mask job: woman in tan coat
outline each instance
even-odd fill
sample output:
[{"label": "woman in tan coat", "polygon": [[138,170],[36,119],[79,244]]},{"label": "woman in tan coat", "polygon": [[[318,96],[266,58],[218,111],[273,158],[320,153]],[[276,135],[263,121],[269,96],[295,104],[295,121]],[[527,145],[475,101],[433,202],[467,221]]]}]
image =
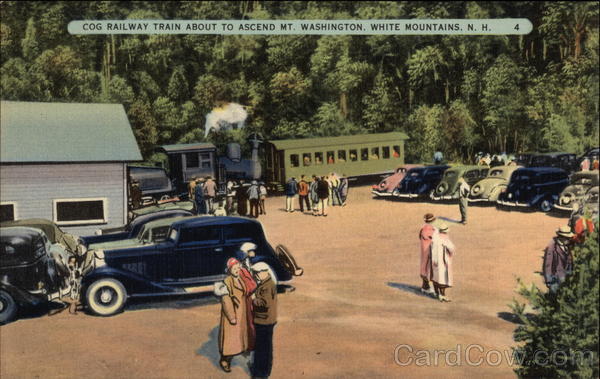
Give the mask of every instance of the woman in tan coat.
[{"label": "woman in tan coat", "polygon": [[221,297],[222,306],[219,335],[220,365],[225,372],[231,372],[230,365],[234,356],[252,350],[254,342],[253,330],[248,323],[249,317],[252,311],[247,304],[251,304],[250,298],[252,289],[251,290],[241,277],[243,268],[237,259],[230,258],[227,264],[229,274],[224,281],[228,293]]}]

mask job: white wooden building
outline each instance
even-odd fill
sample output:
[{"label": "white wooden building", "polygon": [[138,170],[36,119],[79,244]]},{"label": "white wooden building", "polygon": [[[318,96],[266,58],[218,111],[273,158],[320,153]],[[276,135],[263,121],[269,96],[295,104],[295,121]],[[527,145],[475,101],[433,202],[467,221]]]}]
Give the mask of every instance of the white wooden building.
[{"label": "white wooden building", "polygon": [[1,101],[0,149],[0,204],[2,221],[14,219],[43,218],[54,221],[64,230],[76,235],[88,235],[101,228],[124,225],[127,220],[127,163],[143,160],[123,106],[119,104],[41,103]]}]

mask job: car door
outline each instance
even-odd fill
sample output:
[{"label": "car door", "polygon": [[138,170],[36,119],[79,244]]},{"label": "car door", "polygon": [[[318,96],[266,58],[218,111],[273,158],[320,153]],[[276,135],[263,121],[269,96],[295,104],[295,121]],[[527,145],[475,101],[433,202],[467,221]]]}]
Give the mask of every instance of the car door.
[{"label": "car door", "polygon": [[181,256],[182,261],[181,280],[190,281],[199,281],[208,276],[214,275],[216,266],[220,260],[218,258],[223,254],[223,247],[221,243],[221,228],[212,225],[181,228],[177,246],[175,252]]}]

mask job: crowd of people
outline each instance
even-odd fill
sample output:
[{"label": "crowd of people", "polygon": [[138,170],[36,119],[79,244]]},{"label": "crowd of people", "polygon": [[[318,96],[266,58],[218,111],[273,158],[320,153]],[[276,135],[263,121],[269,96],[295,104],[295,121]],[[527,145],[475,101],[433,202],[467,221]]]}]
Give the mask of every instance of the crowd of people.
[{"label": "crowd of people", "polygon": [[188,193],[189,197],[194,203],[195,211],[197,215],[204,215],[208,214],[217,216],[236,215],[257,218],[261,215],[266,215],[265,201],[267,196],[267,189],[265,183],[254,180],[247,182],[243,179],[238,181],[231,180],[226,183],[226,192],[224,197],[217,198],[217,184],[210,176],[197,178],[196,176],[188,183]]},{"label": "crowd of people", "polygon": [[328,206],[345,206],[348,194],[348,179],[345,175],[339,176],[332,172],[329,176],[320,176],[312,175],[312,179],[308,179],[302,174],[299,181],[294,177],[287,181],[285,187],[286,204],[285,210],[290,213],[295,212],[295,208],[296,197],[298,197],[300,212],[305,213],[306,212],[311,213],[315,216],[327,216]]},{"label": "crowd of people", "polygon": [[241,245],[236,258],[230,258],[227,262],[227,278],[215,286],[215,294],[220,298],[221,310],[219,333],[219,366],[226,372],[231,372],[231,362],[236,355],[254,353],[250,368],[252,377],[268,377],[271,373],[273,357],[273,334],[277,319],[277,286],[267,264],[260,262],[252,264],[257,248],[255,244],[247,242]]}]

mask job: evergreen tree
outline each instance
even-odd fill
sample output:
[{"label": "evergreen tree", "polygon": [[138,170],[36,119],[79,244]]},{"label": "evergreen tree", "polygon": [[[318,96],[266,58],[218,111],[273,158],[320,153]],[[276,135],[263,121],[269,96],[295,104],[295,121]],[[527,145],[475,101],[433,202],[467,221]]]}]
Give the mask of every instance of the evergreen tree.
[{"label": "evergreen tree", "polygon": [[534,285],[528,288],[521,283],[520,294],[525,297],[536,313],[532,315],[525,314],[525,305],[515,302],[512,306],[513,310],[519,317],[523,324],[516,329],[514,337],[517,342],[525,342],[515,349],[516,356],[522,361],[520,367],[515,370],[520,377],[534,378],[597,378],[599,374],[598,363],[599,333],[599,266],[598,223],[594,231],[582,245],[574,247],[574,271],[561,285],[556,293],[543,292]]}]

